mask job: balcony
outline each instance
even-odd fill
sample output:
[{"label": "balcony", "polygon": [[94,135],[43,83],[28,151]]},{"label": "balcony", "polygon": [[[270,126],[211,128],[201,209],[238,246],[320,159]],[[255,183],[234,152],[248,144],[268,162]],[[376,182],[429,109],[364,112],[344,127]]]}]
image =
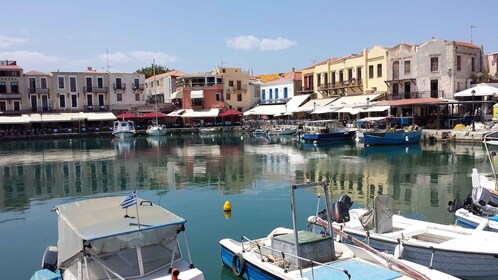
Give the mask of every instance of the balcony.
[{"label": "balcony", "polygon": [[300,92],[304,93],[307,93],[314,92],[314,88],[312,86],[310,87],[303,87],[302,91]]},{"label": "balcony", "polygon": [[85,105],[84,107],[84,111],[87,112],[108,112],[109,110],[109,105]]},{"label": "balcony", "polygon": [[116,90],[125,90],[126,88],[126,84],[120,83],[113,83],[113,89]]},{"label": "balcony", "polygon": [[30,107],[30,111],[33,112],[49,112],[54,111],[53,109],[48,106],[44,106],[40,107]]},{"label": "balcony", "polygon": [[21,99],[21,94],[19,93],[0,93],[0,99]]},{"label": "balcony", "polygon": [[86,93],[107,93],[108,91],[108,87],[84,87],[83,90]]},{"label": "balcony", "polygon": [[144,84],[138,84],[132,83],[131,85],[133,90],[144,90]]},{"label": "balcony", "polygon": [[179,83],[177,84],[177,88],[181,88],[182,87],[186,88],[199,89],[210,89],[208,88],[217,89],[223,89],[223,85],[224,84],[220,83],[217,84],[213,82],[210,82],[206,83],[188,83],[182,84],[184,83]]},{"label": "balcony", "polygon": [[433,91],[426,91],[408,92],[390,93],[388,99],[391,100],[409,99],[426,98],[446,98],[446,95],[445,95],[443,90],[437,90]]},{"label": "balcony", "polygon": [[51,91],[47,88],[28,88],[28,93],[31,94],[49,94],[50,92]]}]

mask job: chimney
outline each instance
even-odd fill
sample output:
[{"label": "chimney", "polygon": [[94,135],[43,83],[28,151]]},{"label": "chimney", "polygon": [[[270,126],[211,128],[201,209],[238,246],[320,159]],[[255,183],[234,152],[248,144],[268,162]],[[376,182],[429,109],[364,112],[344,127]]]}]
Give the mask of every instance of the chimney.
[{"label": "chimney", "polygon": [[89,71],[92,71],[92,67],[87,67],[88,72]]},{"label": "chimney", "polygon": [[292,74],[293,73],[295,72],[295,68],[293,66],[291,69]]}]

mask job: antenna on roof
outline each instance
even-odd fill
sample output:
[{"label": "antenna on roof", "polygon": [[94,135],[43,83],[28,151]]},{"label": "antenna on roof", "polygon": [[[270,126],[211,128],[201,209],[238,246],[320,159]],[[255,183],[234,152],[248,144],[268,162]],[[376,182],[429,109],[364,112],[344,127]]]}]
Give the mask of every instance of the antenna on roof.
[{"label": "antenna on roof", "polygon": [[222,60],[221,61],[221,68],[224,68],[224,65],[227,64],[227,63]]},{"label": "antenna on roof", "polygon": [[470,42],[473,43],[473,28],[477,28],[477,26],[471,25],[470,28],[470,32],[471,38]]},{"label": "antenna on roof", "polygon": [[311,59],[313,65],[314,64],[315,64],[317,59]]},{"label": "antenna on roof", "polygon": [[109,60],[109,54],[108,49],[106,49],[107,63],[107,73],[110,73],[110,68],[111,68]]}]

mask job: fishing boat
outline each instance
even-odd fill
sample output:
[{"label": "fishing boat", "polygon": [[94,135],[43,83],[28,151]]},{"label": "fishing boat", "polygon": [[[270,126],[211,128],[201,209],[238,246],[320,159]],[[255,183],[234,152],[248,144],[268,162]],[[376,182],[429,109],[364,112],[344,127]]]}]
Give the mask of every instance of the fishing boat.
[{"label": "fishing boat", "polygon": [[[268,236],[257,239],[242,238],[241,242],[231,239],[224,239],[220,241],[220,251],[222,264],[228,268],[238,277],[257,280],[262,279],[310,280],[341,279],[457,279],[446,274],[403,260],[396,260],[391,256],[374,250],[360,241],[356,240],[362,247],[336,242],[333,237],[316,233],[310,231],[297,229],[295,197],[294,192],[298,189],[319,186],[324,188],[326,201],[328,206],[328,182],[293,185],[291,191],[291,203],[293,228],[276,227]],[[327,211],[329,222],[331,216]]]},{"label": "fishing boat", "polygon": [[[333,227],[341,230],[351,236],[364,241],[377,250],[393,254],[396,259],[404,259],[463,279],[498,279],[498,236],[494,232],[472,230],[453,225],[445,225],[412,219],[393,214],[391,209],[392,197],[383,195],[375,198],[373,210],[361,209],[353,209],[349,211],[350,220],[342,222],[336,219]],[[311,216],[308,220],[325,228],[329,224],[321,216]],[[342,242],[351,242],[345,237]]]},{"label": "fishing boat", "polygon": [[472,211],[464,208],[459,208],[461,209],[456,210],[455,215],[457,224],[463,227],[480,230],[485,230],[494,232],[498,232],[498,213],[496,209],[490,212],[486,213],[481,213],[483,212],[477,213]]},{"label": "fishing boat", "polygon": [[133,121],[127,120],[119,121],[119,120],[114,122],[112,135],[113,134],[115,137],[120,138],[124,138],[133,137],[136,133],[135,127]]},{"label": "fishing boat", "polygon": [[252,137],[253,136],[266,136],[268,132],[266,128],[257,128],[255,129],[251,132]]},{"label": "fishing boat", "polygon": [[410,126],[410,118],[406,117],[386,117],[383,121],[384,128],[371,131],[367,131],[363,132],[363,142],[365,146],[372,145],[399,145],[417,143],[419,142],[423,133],[422,129],[417,125],[412,123]]},{"label": "fishing boat", "polygon": [[156,98],[157,90],[156,78],[155,69],[156,71],[155,63],[155,59],[153,63],[154,89],[154,93],[155,113],[155,121],[148,125],[148,127],[146,131],[147,135],[152,136],[161,136],[165,135],[167,131],[165,127],[159,124],[158,119],[158,109],[157,105],[158,101]]},{"label": "fishing boat", "polygon": [[269,135],[267,136],[277,136],[292,135],[296,134],[297,130],[297,128],[293,127],[276,127],[278,128],[273,128],[268,130],[267,134]]},{"label": "fishing boat", "polygon": [[355,134],[354,129],[344,128],[343,124],[337,120],[321,120],[319,121],[311,121],[305,124],[303,128],[303,132],[302,139],[306,142],[319,142],[330,141],[351,140]]},{"label": "fishing boat", "polygon": [[490,150],[490,146],[498,146],[498,132],[494,131],[484,135],[483,140],[485,147],[488,159],[491,169],[492,173],[488,174],[480,173],[476,168],[472,169],[472,187],[483,187],[487,189],[491,192],[491,201],[496,204],[498,204],[498,188],[496,171],[494,166],[493,157],[496,156],[496,150]]},{"label": "fishing boat", "polygon": [[[45,252],[42,262],[42,270],[37,271],[31,279],[83,279],[87,280],[98,279],[165,279],[170,280],[179,279],[204,280],[203,272],[193,266],[188,247],[185,231],[186,220],[151,202],[137,198],[135,193],[126,197],[111,197],[97,198],[73,202],[61,205],[53,208],[58,215],[58,241],[57,246],[49,246]],[[183,260],[179,239],[179,235],[183,235],[189,260]]]}]

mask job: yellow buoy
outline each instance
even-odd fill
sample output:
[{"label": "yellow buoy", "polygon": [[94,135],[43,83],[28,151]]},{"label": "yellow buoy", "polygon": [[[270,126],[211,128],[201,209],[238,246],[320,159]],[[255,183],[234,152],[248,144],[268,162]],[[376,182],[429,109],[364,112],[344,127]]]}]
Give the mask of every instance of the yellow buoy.
[{"label": "yellow buoy", "polygon": [[226,200],[224,204],[223,209],[225,212],[230,212],[232,208],[231,206],[231,202],[230,204],[229,200]]},{"label": "yellow buoy", "polygon": [[231,217],[231,211],[224,211],[224,215],[225,219],[229,220]]}]

